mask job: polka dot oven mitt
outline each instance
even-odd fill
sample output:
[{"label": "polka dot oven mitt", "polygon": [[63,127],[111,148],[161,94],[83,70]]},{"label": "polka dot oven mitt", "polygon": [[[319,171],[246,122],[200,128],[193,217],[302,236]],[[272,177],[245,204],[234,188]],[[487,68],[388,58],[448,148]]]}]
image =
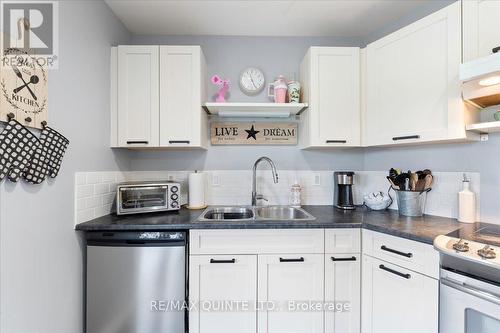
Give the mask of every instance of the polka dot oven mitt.
[{"label": "polka dot oven mitt", "polygon": [[7,176],[10,181],[17,182],[23,172],[30,163],[30,160],[35,150],[40,144],[38,138],[34,135],[25,127],[14,119],[11,119],[0,135],[0,181],[2,180]]},{"label": "polka dot oven mitt", "polygon": [[69,144],[69,140],[65,138],[62,134],[47,126],[42,131],[40,138],[40,144],[36,149],[33,155],[30,163],[24,174],[24,178],[28,183],[39,184],[45,180],[47,176],[54,178],[57,176],[61,165],[64,154]]}]

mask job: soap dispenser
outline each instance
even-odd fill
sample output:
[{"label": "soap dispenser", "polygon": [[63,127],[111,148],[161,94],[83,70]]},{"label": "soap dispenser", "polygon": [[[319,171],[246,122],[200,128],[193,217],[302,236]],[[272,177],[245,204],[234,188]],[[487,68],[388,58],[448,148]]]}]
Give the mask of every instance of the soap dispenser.
[{"label": "soap dispenser", "polygon": [[289,205],[293,207],[300,208],[301,206],[301,187],[298,182],[298,180],[295,180],[294,184],[291,187],[290,198]]},{"label": "soap dispenser", "polygon": [[462,190],[458,193],[459,209],[458,222],[473,223],[476,221],[476,202],[475,193],[470,190],[470,182],[467,178],[466,173],[463,176],[463,186]]}]

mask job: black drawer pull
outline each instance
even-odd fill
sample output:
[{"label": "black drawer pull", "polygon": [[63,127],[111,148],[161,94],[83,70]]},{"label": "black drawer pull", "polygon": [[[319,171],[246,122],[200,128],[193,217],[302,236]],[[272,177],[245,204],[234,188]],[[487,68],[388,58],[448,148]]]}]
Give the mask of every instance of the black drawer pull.
[{"label": "black drawer pull", "polygon": [[147,243],[145,241],[137,240],[126,240],[125,242],[126,244],[135,245],[142,245]]},{"label": "black drawer pull", "polygon": [[355,256],[351,256],[353,257],[341,258],[331,257],[331,260],[334,261],[355,261],[357,260]]},{"label": "black drawer pull", "polygon": [[298,258],[294,258],[290,259],[282,258],[280,256],[279,261],[282,262],[303,262],[306,260],[302,257]]},{"label": "black drawer pull", "polygon": [[210,259],[210,263],[216,264],[221,263],[234,263],[237,261],[234,258],[233,259],[227,260],[222,260]]},{"label": "black drawer pull", "polygon": [[411,275],[409,274],[405,274],[389,268],[384,266],[382,263],[380,266],[379,264],[379,268],[383,270],[391,273],[397,275],[406,279],[410,279],[411,277]]},{"label": "black drawer pull", "polygon": [[496,52],[500,51],[500,46],[498,46],[492,49],[493,54],[494,53],[498,53]]},{"label": "black drawer pull", "polygon": [[418,135],[410,135],[408,136],[393,137],[392,140],[394,141],[405,140],[414,139],[418,139],[421,137]]},{"label": "black drawer pull", "polygon": [[326,140],[326,143],[347,143],[347,140]]},{"label": "black drawer pull", "polygon": [[126,141],[127,144],[148,144],[148,141]]},{"label": "black drawer pull", "polygon": [[171,140],[170,139],[169,144],[188,144],[191,142],[188,140]]},{"label": "black drawer pull", "polygon": [[409,258],[412,258],[413,254],[411,253],[406,253],[396,250],[389,248],[382,244],[381,249],[382,250],[396,254],[402,256]]}]

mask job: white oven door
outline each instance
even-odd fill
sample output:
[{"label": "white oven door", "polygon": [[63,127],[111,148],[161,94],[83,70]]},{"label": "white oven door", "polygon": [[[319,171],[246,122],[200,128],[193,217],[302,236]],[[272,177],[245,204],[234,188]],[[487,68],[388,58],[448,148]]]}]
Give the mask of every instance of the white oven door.
[{"label": "white oven door", "polygon": [[444,270],[441,270],[440,295],[440,333],[500,333],[500,286],[489,283]]}]

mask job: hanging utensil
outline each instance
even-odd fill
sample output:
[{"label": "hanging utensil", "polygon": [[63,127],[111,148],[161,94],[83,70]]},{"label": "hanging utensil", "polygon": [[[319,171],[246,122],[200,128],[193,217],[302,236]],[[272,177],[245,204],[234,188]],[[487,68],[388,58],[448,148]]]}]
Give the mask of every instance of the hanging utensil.
[{"label": "hanging utensil", "polygon": [[433,176],[431,174],[427,174],[425,178],[424,190],[426,190],[431,188],[433,183]]},{"label": "hanging utensil", "polygon": [[387,176],[387,178],[393,189],[398,190],[400,189],[398,185],[395,184],[391,178],[392,177]]},{"label": "hanging utensil", "polygon": [[418,175],[415,173],[411,173],[410,180],[410,186],[412,191],[416,190],[416,186],[418,181]]}]

